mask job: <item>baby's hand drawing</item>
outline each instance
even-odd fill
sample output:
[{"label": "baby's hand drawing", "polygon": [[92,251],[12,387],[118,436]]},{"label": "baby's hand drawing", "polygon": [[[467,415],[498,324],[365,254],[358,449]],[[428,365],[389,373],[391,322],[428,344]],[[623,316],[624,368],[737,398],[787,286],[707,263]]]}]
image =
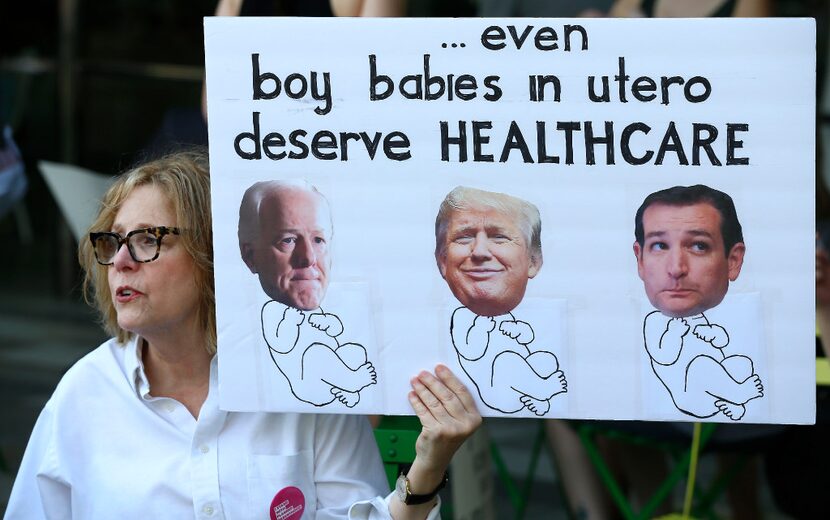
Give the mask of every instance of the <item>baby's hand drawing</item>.
[{"label": "baby's hand drawing", "polygon": [[305,319],[305,313],[298,309],[288,306],[284,313],[283,320],[293,325],[298,326],[302,324]]},{"label": "baby's hand drawing", "polygon": [[506,320],[501,322],[499,328],[502,333],[512,339],[516,340],[519,344],[526,345],[532,342],[535,336],[531,326],[527,323],[522,321],[508,321]]},{"label": "baby's hand drawing", "polygon": [[494,318],[485,316],[476,316],[473,322],[472,328],[477,329],[483,329],[488,334],[495,329],[496,325]]},{"label": "baby's hand drawing", "polygon": [[681,337],[686,335],[690,331],[690,326],[685,318],[673,318],[669,320],[667,327],[667,331],[674,335]]},{"label": "baby's hand drawing", "polygon": [[343,325],[339,318],[335,314],[319,313],[314,313],[309,316],[308,323],[313,327],[326,333],[328,336],[333,337],[339,336],[343,331]]},{"label": "baby's hand drawing", "polygon": [[696,326],[692,332],[694,336],[706,342],[710,343],[716,348],[724,348],[728,343],[728,335],[724,328],[718,325],[708,325],[702,324]]}]

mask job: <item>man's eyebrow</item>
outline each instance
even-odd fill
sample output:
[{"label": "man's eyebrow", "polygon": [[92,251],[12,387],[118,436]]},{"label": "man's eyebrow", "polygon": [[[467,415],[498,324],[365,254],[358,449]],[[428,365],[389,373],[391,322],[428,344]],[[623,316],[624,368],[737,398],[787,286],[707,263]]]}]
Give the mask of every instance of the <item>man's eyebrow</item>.
[{"label": "man's eyebrow", "polygon": [[653,231],[646,233],[643,238],[663,237],[666,233],[666,231]]},{"label": "man's eyebrow", "polygon": [[463,225],[457,228],[452,228],[449,233],[454,236],[461,234],[473,232],[478,228],[474,225]]},{"label": "man's eyebrow", "polygon": [[489,233],[495,232],[503,234],[511,234],[507,232],[509,231],[508,227],[501,225],[493,224],[491,225],[487,225],[485,229]]},{"label": "man's eyebrow", "polygon": [[[280,228],[276,230],[276,234],[287,233],[302,235],[305,230],[296,228]],[[308,230],[313,234],[321,233],[326,235],[329,231],[324,228],[312,228]]]},{"label": "man's eyebrow", "polygon": [[684,233],[687,235],[689,235],[697,237],[702,236],[713,239],[714,235],[710,232],[706,230],[698,229],[692,229],[694,230],[689,230]]}]

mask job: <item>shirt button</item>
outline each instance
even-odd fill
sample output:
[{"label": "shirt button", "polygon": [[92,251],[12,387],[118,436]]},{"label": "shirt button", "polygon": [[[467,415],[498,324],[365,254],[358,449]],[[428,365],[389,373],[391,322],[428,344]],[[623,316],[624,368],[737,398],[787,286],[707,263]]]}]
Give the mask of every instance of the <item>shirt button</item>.
[{"label": "shirt button", "polygon": [[171,403],[167,403],[166,405],[165,403],[165,410],[170,413],[171,413],[175,410],[175,406]]},{"label": "shirt button", "polygon": [[213,507],[209,505],[205,505],[202,510],[205,515],[210,516],[214,513],[214,511]]},{"label": "shirt button", "polygon": [[200,449],[201,453],[205,454],[209,452],[209,448],[208,446],[203,444],[204,445],[201,445],[199,449]]}]

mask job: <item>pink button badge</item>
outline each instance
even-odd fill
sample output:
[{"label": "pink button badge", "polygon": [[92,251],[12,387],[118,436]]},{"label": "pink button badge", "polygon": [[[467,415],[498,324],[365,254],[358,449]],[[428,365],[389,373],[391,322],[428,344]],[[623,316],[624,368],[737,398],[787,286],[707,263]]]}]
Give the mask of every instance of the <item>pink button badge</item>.
[{"label": "pink button badge", "polygon": [[271,520],[300,520],[305,506],[305,500],[302,492],[298,487],[290,486],[279,491],[274,497],[270,506],[270,516]]}]

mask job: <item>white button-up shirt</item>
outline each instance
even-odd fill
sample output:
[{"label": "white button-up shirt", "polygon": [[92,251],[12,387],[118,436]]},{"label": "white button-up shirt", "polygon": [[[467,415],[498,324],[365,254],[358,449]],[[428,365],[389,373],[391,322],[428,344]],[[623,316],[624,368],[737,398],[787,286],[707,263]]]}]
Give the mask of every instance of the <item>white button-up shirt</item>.
[{"label": "white button-up shirt", "polygon": [[[79,361],[66,373],[38,418],[19,470],[6,513],[6,519],[65,518],[115,520],[158,518],[241,519],[267,519],[298,506],[296,490],[290,490],[291,501],[275,500],[278,493],[291,487],[299,489],[304,503],[302,519],[324,518],[389,519],[388,503],[392,495],[380,498],[389,489],[369,422],[363,416],[225,412],[218,409],[216,358],[211,364],[209,394],[196,420],[178,400],[153,396],[140,359],[137,338],[124,346],[111,339]],[[429,518],[438,518],[437,507],[433,508]]]}]

